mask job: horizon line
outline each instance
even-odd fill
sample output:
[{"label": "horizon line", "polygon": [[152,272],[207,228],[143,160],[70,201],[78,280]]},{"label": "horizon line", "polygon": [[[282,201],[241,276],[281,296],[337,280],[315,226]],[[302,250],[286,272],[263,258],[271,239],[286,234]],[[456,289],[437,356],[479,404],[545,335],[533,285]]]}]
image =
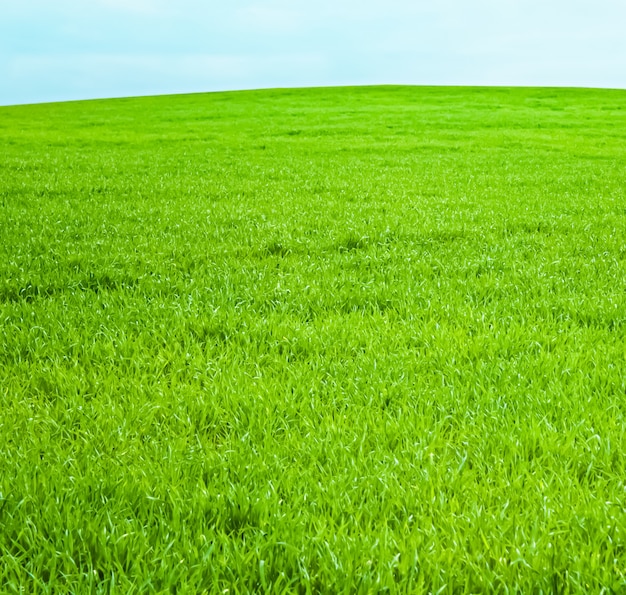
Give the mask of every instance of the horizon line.
[{"label": "horizon line", "polygon": [[591,91],[626,91],[626,87],[594,86],[557,84],[551,85],[503,84],[433,84],[374,83],[361,84],[310,85],[298,86],[278,86],[234,88],[216,90],[155,93],[150,93],[143,95],[117,95],[98,97],[87,97],[58,100],[29,101],[22,103],[0,104],[0,108],[54,105],[59,104],[144,99],[166,97],[184,97],[198,95],[207,95],[249,93],[268,91],[297,91],[333,89],[358,89],[395,87],[399,88],[460,89],[548,89]]}]

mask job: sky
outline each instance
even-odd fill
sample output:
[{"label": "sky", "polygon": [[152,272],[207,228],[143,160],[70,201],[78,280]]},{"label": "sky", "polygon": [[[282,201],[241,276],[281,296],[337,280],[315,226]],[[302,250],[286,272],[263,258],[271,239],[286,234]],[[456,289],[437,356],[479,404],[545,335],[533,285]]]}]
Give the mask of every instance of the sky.
[{"label": "sky", "polygon": [[133,0],[0,0],[0,105],[95,98],[261,88],[377,84],[452,85],[528,85],[626,88],[626,0]]}]

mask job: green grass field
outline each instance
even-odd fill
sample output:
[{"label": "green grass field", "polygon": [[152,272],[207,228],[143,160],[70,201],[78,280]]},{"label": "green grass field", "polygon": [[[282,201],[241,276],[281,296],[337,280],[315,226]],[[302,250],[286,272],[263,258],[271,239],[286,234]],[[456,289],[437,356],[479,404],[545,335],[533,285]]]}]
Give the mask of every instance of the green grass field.
[{"label": "green grass field", "polygon": [[626,90],[371,87],[247,92],[0,107],[0,593],[304,593],[625,592],[626,583]]}]

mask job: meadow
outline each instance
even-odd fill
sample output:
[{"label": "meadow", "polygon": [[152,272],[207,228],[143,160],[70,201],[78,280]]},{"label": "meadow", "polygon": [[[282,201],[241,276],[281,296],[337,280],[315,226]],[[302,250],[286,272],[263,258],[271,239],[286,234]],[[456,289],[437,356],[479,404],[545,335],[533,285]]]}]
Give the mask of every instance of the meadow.
[{"label": "meadow", "polygon": [[585,89],[368,87],[237,92],[2,107],[0,117],[0,587],[1,593],[477,593],[625,592],[626,583],[626,91]]}]

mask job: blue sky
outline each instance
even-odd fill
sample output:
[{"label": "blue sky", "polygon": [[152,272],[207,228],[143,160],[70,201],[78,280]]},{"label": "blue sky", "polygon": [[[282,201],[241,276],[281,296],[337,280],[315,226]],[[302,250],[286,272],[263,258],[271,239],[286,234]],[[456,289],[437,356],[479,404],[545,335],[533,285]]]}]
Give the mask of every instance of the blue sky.
[{"label": "blue sky", "polygon": [[316,0],[21,0],[0,0],[0,105],[73,99],[271,87],[394,83],[401,84],[554,85],[626,88],[626,1],[620,0]]}]

